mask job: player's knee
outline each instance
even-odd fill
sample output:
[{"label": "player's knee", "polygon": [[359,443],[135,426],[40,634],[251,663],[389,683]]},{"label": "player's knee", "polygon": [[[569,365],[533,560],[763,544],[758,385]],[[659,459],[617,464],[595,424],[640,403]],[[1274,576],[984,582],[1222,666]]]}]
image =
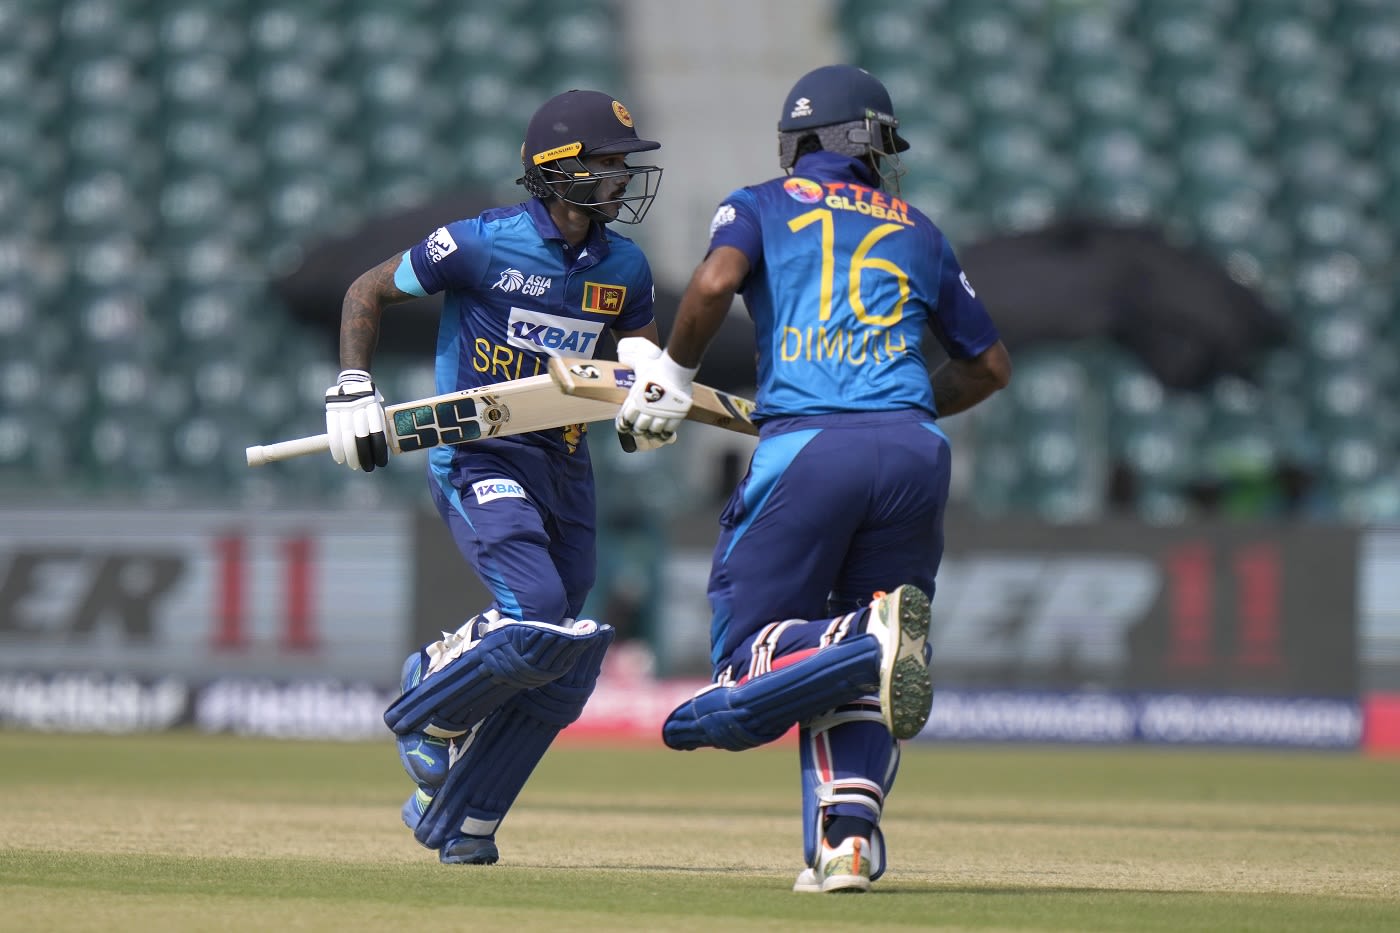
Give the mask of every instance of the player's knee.
[{"label": "player's knee", "polygon": [[668,718],[663,727],[663,740],[669,747],[679,750],[687,750],[707,746],[734,751],[749,749],[779,739],[787,730],[787,725],[777,729],[758,720],[742,708],[734,708],[731,704],[733,688],[725,686],[716,686],[697,695],[679,706]]},{"label": "player's knee", "polygon": [[603,657],[615,634],[613,627],[603,625],[588,638],[586,645],[574,660],[572,668],[556,679],[536,689],[524,691],[515,698],[513,705],[523,713],[539,721],[562,728],[574,722],[581,714],[596,685],[601,669]]},{"label": "player's knee", "polygon": [[534,620],[555,624],[559,623],[570,615],[569,599],[562,582],[555,580],[538,581],[529,594],[517,594],[521,619]]}]

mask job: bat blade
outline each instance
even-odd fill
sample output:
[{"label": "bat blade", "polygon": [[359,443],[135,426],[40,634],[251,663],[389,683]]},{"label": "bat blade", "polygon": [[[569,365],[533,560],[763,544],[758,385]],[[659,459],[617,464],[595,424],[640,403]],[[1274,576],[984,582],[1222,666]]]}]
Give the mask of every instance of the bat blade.
[{"label": "bat blade", "polygon": [[[587,398],[621,407],[635,381],[635,370],[616,361],[560,358],[551,358],[548,372],[562,391],[573,397]],[[758,429],[751,419],[755,406],[753,401],[696,382],[692,387],[692,407],[685,418],[751,436],[758,436]]]}]

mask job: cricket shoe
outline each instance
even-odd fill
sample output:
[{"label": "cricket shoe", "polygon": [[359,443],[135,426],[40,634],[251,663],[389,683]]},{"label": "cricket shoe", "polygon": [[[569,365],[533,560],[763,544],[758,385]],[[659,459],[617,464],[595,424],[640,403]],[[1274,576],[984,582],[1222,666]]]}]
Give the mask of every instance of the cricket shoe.
[{"label": "cricket shoe", "polygon": [[926,649],[931,618],[930,597],[914,585],[903,585],[889,593],[878,593],[870,605],[866,631],[878,639],[882,647],[879,695],[883,720],[896,740],[911,739],[922,730],[930,714],[933,690]]},{"label": "cricket shoe", "polygon": [[[423,732],[415,732],[395,737],[401,763],[409,775],[421,789],[430,793],[442,785],[446,779],[451,759],[451,740],[429,735]],[[402,692],[407,692],[417,686],[422,676],[423,655],[421,651],[414,651],[405,661],[402,669],[400,685]]]},{"label": "cricket shoe", "polygon": [[823,840],[817,868],[807,867],[797,877],[792,891],[800,893],[862,893],[870,890],[872,868],[870,839],[853,835],[834,848]]},{"label": "cricket shoe", "polygon": [[[494,864],[500,857],[493,837],[459,836],[448,841],[439,851],[439,861],[444,864]],[[432,796],[419,787],[405,802],[401,810],[402,820],[409,829],[415,831],[433,800]]]},{"label": "cricket shoe", "polygon": [[477,864],[486,865],[495,864],[499,859],[499,853],[493,837],[465,836],[458,836],[451,839],[440,848],[439,859],[442,864]]},{"label": "cricket shoe", "polygon": [[433,800],[433,795],[419,787],[407,799],[401,809],[401,817],[405,825],[411,830],[416,832],[418,825]]}]

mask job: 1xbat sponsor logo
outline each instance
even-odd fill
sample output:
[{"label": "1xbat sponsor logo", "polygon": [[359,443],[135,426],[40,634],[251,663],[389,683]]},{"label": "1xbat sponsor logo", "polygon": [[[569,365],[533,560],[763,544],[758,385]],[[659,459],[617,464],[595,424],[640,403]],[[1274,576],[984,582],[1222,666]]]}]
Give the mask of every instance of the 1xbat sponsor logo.
[{"label": "1xbat sponsor logo", "polygon": [[574,355],[591,356],[594,343],[602,332],[602,325],[513,307],[507,329],[508,336],[507,343],[511,346],[551,356]]},{"label": "1xbat sponsor logo", "polygon": [[504,478],[492,478],[473,483],[472,490],[479,504],[484,504],[502,498],[528,498],[523,486],[512,480]]}]

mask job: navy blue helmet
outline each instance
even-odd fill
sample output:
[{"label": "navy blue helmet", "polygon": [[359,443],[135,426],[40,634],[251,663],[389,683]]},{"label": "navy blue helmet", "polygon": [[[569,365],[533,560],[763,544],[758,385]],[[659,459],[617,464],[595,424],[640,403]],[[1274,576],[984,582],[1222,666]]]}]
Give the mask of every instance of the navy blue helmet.
[{"label": "navy blue helmet", "polygon": [[[659,149],[660,142],[639,138],[628,108],[611,96],[598,91],[573,89],[553,97],[540,106],[528,123],[521,155],[524,176],[517,180],[531,195],[546,200],[554,198],[588,209],[601,221],[640,222],[657,194],[662,169],[655,166],[630,166],[609,170],[590,169],[584,162],[591,157],[628,154]],[[640,176],[645,182],[642,193],[629,195],[624,192],[605,198],[596,198],[603,182],[624,177],[629,183]],[[619,207],[617,216],[599,209],[611,205]]]},{"label": "navy blue helmet", "polygon": [[892,189],[898,192],[898,179],[904,170],[897,153],[908,150],[910,144],[897,133],[899,122],[894,115],[890,96],[883,84],[867,71],[851,65],[836,64],[820,67],[801,77],[787,94],[778,125],[781,167],[789,172],[797,159],[799,143],[814,136],[821,149],[868,160]]}]

